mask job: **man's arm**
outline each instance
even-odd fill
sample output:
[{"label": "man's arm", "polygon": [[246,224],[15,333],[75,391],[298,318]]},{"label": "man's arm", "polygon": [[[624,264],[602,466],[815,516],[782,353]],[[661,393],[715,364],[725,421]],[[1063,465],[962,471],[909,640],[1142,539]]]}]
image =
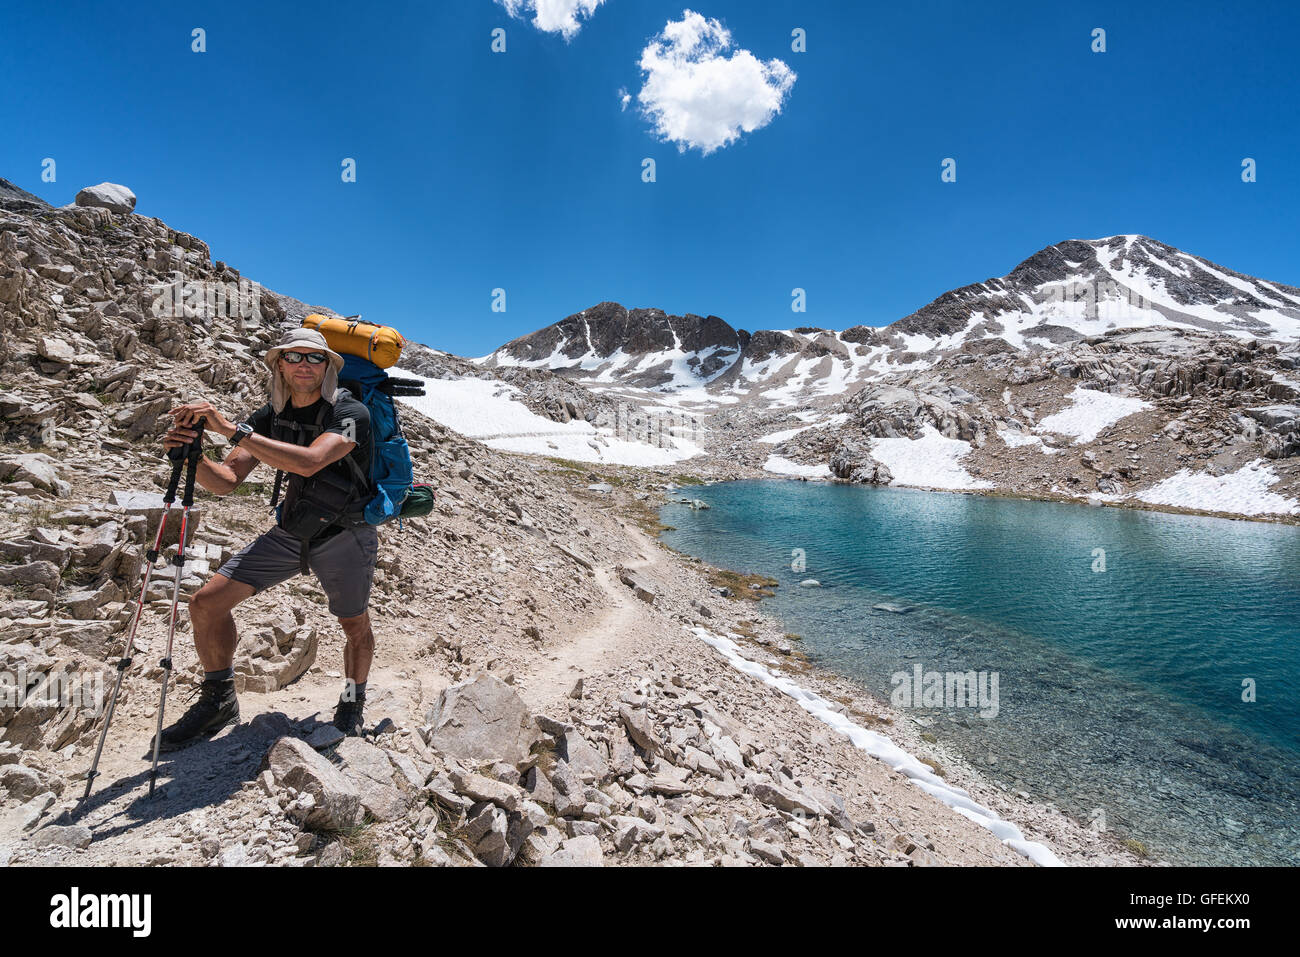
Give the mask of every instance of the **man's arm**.
[{"label": "man's arm", "polygon": [[227,495],[234,491],[258,463],[256,458],[237,445],[220,464],[204,456],[200,457],[195,479],[201,486],[218,495]]},{"label": "man's arm", "polygon": [[324,432],[308,446],[300,446],[271,439],[258,433],[253,433],[245,437],[235,449],[235,453],[245,451],[250,455],[274,468],[308,478],[325,466],[341,459],[357,445],[336,433]]},{"label": "man's arm", "polygon": [[[239,486],[247,475],[258,464],[256,458],[236,447],[229,451],[223,462],[218,463],[204,455],[199,456],[195,477],[198,484],[215,494],[226,495]],[[176,424],[164,435],[163,446],[169,453],[175,448],[189,444],[197,434],[193,427]],[[221,430],[213,429],[215,433]]]}]

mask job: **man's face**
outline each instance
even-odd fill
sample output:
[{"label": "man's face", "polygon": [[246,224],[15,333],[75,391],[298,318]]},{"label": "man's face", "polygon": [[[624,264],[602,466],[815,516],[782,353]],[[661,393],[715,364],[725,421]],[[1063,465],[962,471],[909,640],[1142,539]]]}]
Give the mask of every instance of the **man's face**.
[{"label": "man's face", "polygon": [[[279,364],[286,381],[293,391],[311,392],[319,388],[323,382],[325,371],[328,367],[328,357],[325,363],[316,364],[303,360],[293,363],[287,362],[282,355]],[[321,350],[308,347],[297,347],[284,351],[305,355],[315,352],[320,354]]]}]

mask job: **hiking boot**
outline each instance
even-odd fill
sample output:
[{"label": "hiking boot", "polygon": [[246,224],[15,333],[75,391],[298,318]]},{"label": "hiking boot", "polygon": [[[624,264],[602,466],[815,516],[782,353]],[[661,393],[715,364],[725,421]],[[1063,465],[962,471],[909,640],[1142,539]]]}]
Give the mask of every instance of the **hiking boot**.
[{"label": "hiking boot", "polygon": [[346,736],[358,736],[362,734],[363,719],[364,695],[352,700],[347,700],[341,696],[336,708],[334,716],[333,725]]},{"label": "hiking boot", "polygon": [[[159,750],[165,752],[181,749],[199,740],[205,740],[220,730],[239,721],[239,709],[233,678],[221,681],[204,681],[192,692],[188,700],[193,700],[196,694],[198,699],[179,720],[162,731]],[[150,744],[151,751],[155,743],[152,738]]]}]

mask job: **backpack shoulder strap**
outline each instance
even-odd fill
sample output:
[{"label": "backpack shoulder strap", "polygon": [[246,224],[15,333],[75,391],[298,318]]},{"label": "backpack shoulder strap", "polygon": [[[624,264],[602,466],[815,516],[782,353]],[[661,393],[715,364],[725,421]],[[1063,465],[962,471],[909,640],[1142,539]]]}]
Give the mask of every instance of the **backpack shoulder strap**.
[{"label": "backpack shoulder strap", "polygon": [[[359,442],[356,447],[343,457],[350,469],[358,487],[358,494],[363,497],[369,493],[370,487],[370,477],[363,473],[354,456],[359,448]],[[372,469],[374,464],[373,455],[373,425],[367,429],[369,445],[371,456],[370,462]],[[340,389],[339,392],[347,392],[348,397],[355,398],[349,390]]]},{"label": "backpack shoulder strap", "polygon": [[[299,435],[319,435],[323,430],[323,424],[328,404],[322,404],[317,412],[314,423],[301,423],[292,419],[273,414],[272,423],[272,437],[279,441],[287,441],[297,445],[307,444],[299,440]],[[278,502],[281,486],[286,473],[282,470],[277,469],[270,506],[273,511]]]},{"label": "backpack shoulder strap", "polygon": [[323,423],[329,404],[323,403],[318,410],[313,423],[305,423],[279,416],[273,417],[273,434],[292,435],[290,440],[294,444],[304,444],[299,441],[299,436],[304,435],[313,437],[323,431]]},{"label": "backpack shoulder strap", "polygon": [[353,456],[356,449],[349,451],[343,458],[350,468],[360,490],[363,495],[369,491],[370,480],[368,476],[364,475]]}]

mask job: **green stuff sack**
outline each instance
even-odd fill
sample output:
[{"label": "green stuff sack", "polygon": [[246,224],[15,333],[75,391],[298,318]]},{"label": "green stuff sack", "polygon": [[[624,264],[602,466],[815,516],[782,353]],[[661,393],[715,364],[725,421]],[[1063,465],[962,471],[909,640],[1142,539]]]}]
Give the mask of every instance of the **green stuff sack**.
[{"label": "green stuff sack", "polygon": [[402,502],[398,515],[399,519],[414,518],[426,516],[432,512],[435,504],[435,494],[433,489],[429,484],[417,483],[412,486],[410,491]]}]

